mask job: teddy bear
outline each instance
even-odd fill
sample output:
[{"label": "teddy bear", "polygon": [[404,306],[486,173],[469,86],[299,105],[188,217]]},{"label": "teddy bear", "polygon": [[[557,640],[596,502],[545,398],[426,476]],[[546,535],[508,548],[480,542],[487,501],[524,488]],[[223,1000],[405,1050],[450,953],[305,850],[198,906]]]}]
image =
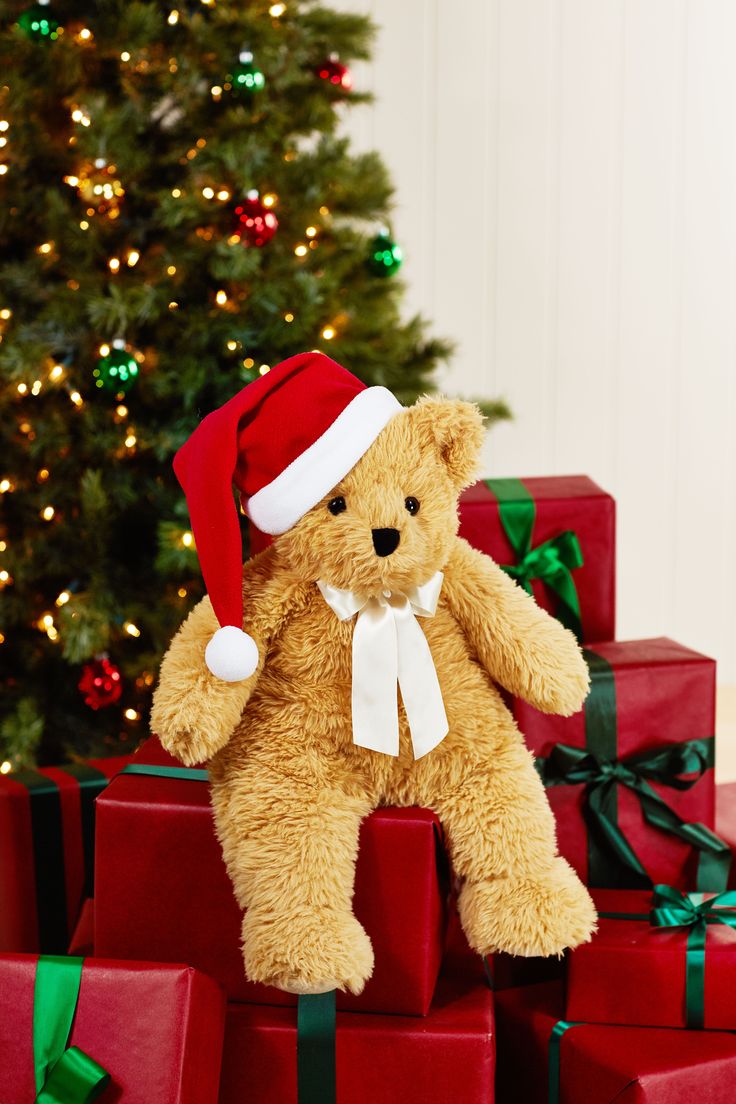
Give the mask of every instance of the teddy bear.
[{"label": "teddy bear", "polygon": [[[483,435],[482,416],[473,403],[428,396],[405,408],[383,387],[365,387],[353,374],[320,353],[304,353],[284,361],[204,419],[176,456],[174,468],[186,494],[198,554],[208,592],[177,632],[162,663],[151,722],[163,745],[185,764],[208,762],[217,835],[240,908],[245,969],[249,979],[300,994],[362,989],[374,966],[370,938],[351,911],[360,821],[379,805],[420,806],[433,810],[441,821],[459,890],[458,912],[469,943],[479,954],[556,955],[588,939],[597,923],[591,897],[557,850],[554,819],[533,760],[498,688],[545,712],[568,715],[580,710],[589,686],[587,667],[573,635],[544,611],[494,562],[458,537],[458,497],[475,477]],[[233,481],[245,512],[274,542],[244,565]]]}]

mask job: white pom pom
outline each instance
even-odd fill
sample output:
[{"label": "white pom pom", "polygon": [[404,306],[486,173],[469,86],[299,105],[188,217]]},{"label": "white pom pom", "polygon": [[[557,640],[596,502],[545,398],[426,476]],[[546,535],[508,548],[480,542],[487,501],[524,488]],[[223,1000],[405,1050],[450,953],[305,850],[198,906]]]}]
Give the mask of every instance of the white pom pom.
[{"label": "white pom pom", "polygon": [[247,678],[254,673],[258,665],[258,649],[254,640],[242,630],[233,625],[224,625],[213,635],[205,649],[205,662],[211,673],[221,680],[228,682],[236,682]]}]

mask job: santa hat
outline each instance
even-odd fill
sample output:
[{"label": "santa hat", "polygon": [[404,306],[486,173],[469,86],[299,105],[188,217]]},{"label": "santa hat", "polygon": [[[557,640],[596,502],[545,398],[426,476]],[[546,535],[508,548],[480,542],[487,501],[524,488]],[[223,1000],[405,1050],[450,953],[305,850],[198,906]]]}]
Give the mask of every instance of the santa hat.
[{"label": "santa hat", "polygon": [[321,353],[301,353],[282,362],[237,393],[231,400],[208,415],[176,454],[173,467],[186,496],[200,564],[214,612],[221,626],[206,646],[205,661],[211,673],[226,681],[239,681],[254,673],[258,662],[257,645],[243,630],[242,551],[239,521],[232,493],[233,481],[248,515],[259,530],[274,536],[288,531],[354,467],[392,417],[402,408],[394,396],[384,386],[367,387],[343,367]]}]

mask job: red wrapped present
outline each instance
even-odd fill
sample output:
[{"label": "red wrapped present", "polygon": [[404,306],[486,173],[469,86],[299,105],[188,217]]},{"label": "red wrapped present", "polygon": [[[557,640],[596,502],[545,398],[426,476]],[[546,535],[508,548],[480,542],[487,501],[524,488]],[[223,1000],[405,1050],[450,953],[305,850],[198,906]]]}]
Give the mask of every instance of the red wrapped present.
[{"label": "red wrapped present", "polygon": [[460,500],[460,535],[476,548],[488,554],[533,595],[541,606],[560,618],[583,641],[607,640],[615,637],[615,501],[586,476],[513,479],[490,479],[479,482],[464,492]]},{"label": "red wrapped present", "polygon": [[95,799],[113,777],[130,761],[130,757],[118,757],[37,770],[21,770],[0,776],[0,951],[65,953],[84,898],[93,892],[95,821]]},{"label": "red wrapped present", "polygon": [[652,891],[596,891],[594,896],[600,919],[599,928],[590,942],[579,947],[568,956],[567,1018],[589,1022],[736,1030],[736,1009],[732,1003],[736,986],[736,890],[719,894],[687,893],[660,885]]},{"label": "red wrapped present", "polygon": [[504,991],[496,997],[498,1066],[496,1104],[648,1104],[691,1104],[695,1101],[722,1104],[732,1103],[736,1076],[736,1035],[724,1032],[703,1032],[674,1029],[575,1023],[564,1019],[562,987],[558,982]]},{"label": "red wrapped present", "polygon": [[556,818],[560,850],[590,887],[645,888],[659,882],[679,887],[718,891],[726,888],[730,858],[729,848],[714,834],[714,737],[715,661],[662,637],[652,640],[596,644],[585,650],[592,677],[592,689],[582,712],[567,718],[541,714],[517,699],[513,704],[514,715],[537,761]]},{"label": "red wrapped present", "polygon": [[[145,957],[155,961],[187,961],[221,982],[231,1000],[283,1004],[296,1003],[292,994],[246,981],[240,945],[241,917],[216,839],[206,782],[188,780],[186,768],[178,768],[156,741],[148,741],[137,757],[136,763],[154,760],[166,771],[166,764],[183,777],[121,775],[107,790],[98,805],[97,866],[95,904],[95,953],[118,958]],[[387,1011],[423,1015],[429,1009],[440,965],[446,916],[446,875],[438,820],[431,812],[417,808],[377,809],[362,825],[354,901],[355,912],[373,941],[375,970],[360,997],[339,993],[338,1007],[373,1012]]]},{"label": "red wrapped present", "polygon": [[224,1026],[224,995],[212,980],[186,966],[112,961],[50,956],[9,955],[0,957],[0,1095],[3,1104],[27,1104],[31,1101],[80,1103],[99,1098],[100,1104],[213,1104],[217,1101]]},{"label": "red wrapped present", "polygon": [[431,1010],[426,1018],[400,1016],[335,1013],[327,998],[301,998],[298,1017],[294,1009],[230,1004],[227,1013],[220,1104],[240,1104],[247,1094],[248,1104],[326,1104],[330,1101],[347,1104],[493,1104],[495,1051],[492,994],[484,978],[481,959],[460,950],[451,950],[446,958]]},{"label": "red wrapped present", "polygon": [[93,898],[87,898],[83,903],[76,926],[72,935],[68,950],[69,955],[88,957],[94,955],[94,902]]}]

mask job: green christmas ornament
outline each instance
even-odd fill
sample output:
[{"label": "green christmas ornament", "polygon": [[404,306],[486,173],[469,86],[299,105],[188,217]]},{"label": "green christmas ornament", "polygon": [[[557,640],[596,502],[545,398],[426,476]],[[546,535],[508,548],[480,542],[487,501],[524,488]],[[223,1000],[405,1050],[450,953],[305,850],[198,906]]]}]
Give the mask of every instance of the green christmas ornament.
[{"label": "green christmas ornament", "polygon": [[96,381],[95,386],[100,389],[104,389],[114,394],[129,392],[136,383],[139,372],[138,362],[133,354],[126,350],[124,341],[115,341],[107,353],[100,358],[93,372]]},{"label": "green christmas ornament", "polygon": [[60,24],[51,11],[47,0],[47,3],[39,3],[34,5],[22,12],[18,19],[18,24],[29,39],[38,42],[48,42],[55,41],[59,36]]},{"label": "green christmas ornament", "polygon": [[252,53],[246,49],[240,52],[238,63],[228,76],[227,81],[231,86],[231,92],[235,95],[250,96],[262,90],[265,86],[265,77],[263,73],[254,62]]},{"label": "green christmas ornament", "polygon": [[383,231],[375,237],[371,243],[367,259],[368,268],[375,276],[386,277],[394,275],[400,267],[403,259],[403,254],[400,246],[392,239],[387,231]]}]

